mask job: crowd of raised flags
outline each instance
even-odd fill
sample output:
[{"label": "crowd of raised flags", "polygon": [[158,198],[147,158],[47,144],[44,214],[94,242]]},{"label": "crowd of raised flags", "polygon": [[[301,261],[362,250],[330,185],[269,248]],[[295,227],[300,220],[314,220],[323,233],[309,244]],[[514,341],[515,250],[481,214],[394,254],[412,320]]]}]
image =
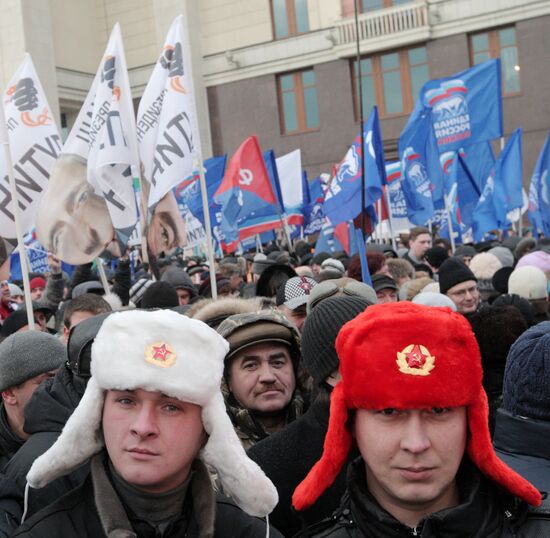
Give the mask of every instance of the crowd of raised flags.
[{"label": "crowd of raised flags", "polygon": [[[491,60],[449,77],[429,81],[423,87],[398,142],[399,161],[386,162],[377,108],[373,109],[340,163],[328,174],[309,180],[302,166],[300,149],[278,157],[272,149],[263,151],[255,134],[246,139],[229,159],[227,155],[202,159],[188,49],[180,16],[173,23],[143,95],[135,119],[120,27],[115,25],[90,90],[77,119],[63,147],[46,98],[28,54],[4,92],[4,107],[23,234],[32,232],[42,194],[59,155],[76,155],[86,163],[86,180],[106,205],[116,241],[123,252],[135,230],[145,230],[158,204],[167,196],[173,197],[181,213],[200,222],[210,251],[226,252],[271,241],[279,229],[288,239],[318,234],[318,249],[331,251],[346,249],[350,254],[361,250],[363,241],[357,230],[363,221],[365,234],[370,235],[379,221],[388,221],[390,236],[412,225],[430,225],[457,244],[471,240],[479,241],[494,231],[505,231],[519,221],[527,199],[522,187],[522,130],[518,127],[504,144],[500,59]],[[528,213],[536,235],[550,235],[549,191],[548,187],[549,143],[546,139],[531,180]],[[9,254],[17,245],[14,204],[10,192],[5,159],[0,159],[0,223],[4,250]],[[491,144],[500,141],[501,152],[495,160]],[[100,253],[88,252],[90,259],[78,259],[82,264]],[[140,207],[140,195],[147,199]]]}]

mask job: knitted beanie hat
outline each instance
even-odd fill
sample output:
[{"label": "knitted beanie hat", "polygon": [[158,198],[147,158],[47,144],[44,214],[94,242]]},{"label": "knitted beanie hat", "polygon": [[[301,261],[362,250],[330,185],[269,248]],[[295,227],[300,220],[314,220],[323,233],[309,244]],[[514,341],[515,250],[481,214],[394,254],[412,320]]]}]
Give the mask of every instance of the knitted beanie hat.
[{"label": "knitted beanie hat", "polygon": [[516,294],[528,300],[544,299],[548,296],[547,280],[543,271],[537,267],[529,266],[517,267],[511,274],[508,281],[508,292],[511,294]]},{"label": "knitted beanie hat", "polygon": [[311,291],[307,305],[308,316],[315,307],[329,297],[340,296],[350,296],[361,297],[371,304],[377,304],[377,298],[376,293],[372,287],[364,283],[348,277],[343,277],[339,279],[332,279],[321,282]]},{"label": "knitted beanie hat", "polygon": [[60,368],[67,359],[66,349],[62,342],[54,336],[40,331],[27,331],[13,334],[4,340],[0,345],[0,393],[8,388],[19,385],[36,376]]},{"label": "knitted beanie hat", "polygon": [[488,252],[482,252],[473,257],[470,263],[469,268],[477,279],[492,279],[494,273],[503,267],[498,257]]},{"label": "knitted beanie hat", "polygon": [[452,310],[456,312],[457,308],[454,302],[446,295],[436,292],[427,291],[423,291],[416,295],[412,300],[413,303],[427,306],[438,307],[448,307]]},{"label": "knitted beanie hat", "polygon": [[440,246],[436,246],[427,250],[425,254],[426,259],[430,265],[438,269],[444,261],[449,257],[446,249]]},{"label": "knitted beanie hat", "polygon": [[162,274],[161,281],[167,282],[172,285],[175,289],[182,289],[187,290],[190,294],[192,298],[197,296],[198,292],[197,287],[193,283],[190,276],[185,270],[175,267],[168,269]]},{"label": "knitted beanie hat", "polygon": [[477,281],[477,279],[473,273],[461,260],[456,257],[452,257],[443,262],[438,272],[439,278],[440,292],[446,294],[449,289],[460,283],[468,281]]},{"label": "knitted beanie hat", "polygon": [[482,387],[482,371],[479,350],[470,326],[465,317],[446,308],[427,307],[410,303],[387,303],[372,306],[344,326],[337,337],[336,348],[340,361],[341,380],[334,389],[331,396],[329,425],[325,439],[323,454],[304,480],[295,490],[292,501],[296,510],[303,510],[312,505],[334,480],[345,462],[353,442],[352,434],[348,427],[349,410],[358,409],[382,410],[386,408],[409,409],[430,409],[434,407],[466,407],[469,433],[466,451],[473,464],[492,481],[528,503],[538,506],[542,502],[539,491],[499,459],[493,449],[488,426],[488,399]]},{"label": "knitted beanie hat", "polygon": [[522,334],[512,346],[508,354],[504,377],[502,407],[506,410],[515,415],[546,421],[550,421],[550,392],[548,388],[550,384],[550,322],[546,321],[532,327]]},{"label": "knitted beanie hat", "polygon": [[37,277],[32,278],[29,283],[29,286],[31,290],[35,289],[36,288],[45,288],[46,286],[46,280],[42,277],[37,276]]},{"label": "knitted beanie hat", "polygon": [[550,272],[550,254],[541,250],[536,251],[528,253],[521,258],[517,263],[516,267],[520,267],[529,266],[536,267],[540,269],[545,273]]},{"label": "knitted beanie hat", "polygon": [[129,299],[135,306],[140,307],[142,298],[149,287],[154,282],[149,278],[144,277],[139,279],[131,286]]},{"label": "knitted beanie hat", "polygon": [[498,292],[502,294],[508,294],[508,284],[509,278],[514,269],[509,266],[505,266],[500,269],[496,271],[492,278],[492,285],[494,289]]},{"label": "knitted beanie hat", "polygon": [[141,300],[141,308],[145,309],[158,308],[169,308],[179,305],[179,299],[176,290],[170,283],[163,281],[157,281],[148,286]]},{"label": "knitted beanie hat", "polygon": [[339,296],[326,299],[313,309],[304,324],[302,334],[302,359],[304,367],[308,373],[313,379],[316,385],[321,385],[326,378],[334,371],[338,369],[339,363],[335,348],[336,337],[343,325],[365,310],[371,303],[361,297],[345,296]]},{"label": "knitted beanie hat", "polygon": [[501,263],[502,267],[513,267],[515,260],[512,251],[504,246],[497,246],[492,248],[487,253],[492,254],[498,258]]},{"label": "knitted beanie hat", "polygon": [[103,448],[102,414],[106,390],[141,390],[158,392],[201,407],[203,427],[208,435],[208,440],[198,456],[207,464],[213,467],[217,473],[224,491],[249,515],[264,516],[270,513],[279,500],[276,489],[257,464],[248,458],[227,414],[220,387],[225,356],[229,348],[227,342],[206,324],[168,310],[150,311],[131,310],[111,314],[103,323],[92,346],[91,376],[81,401],[67,422],[57,441],[41,456],[35,460],[27,476],[30,487],[39,488],[79,467]]}]

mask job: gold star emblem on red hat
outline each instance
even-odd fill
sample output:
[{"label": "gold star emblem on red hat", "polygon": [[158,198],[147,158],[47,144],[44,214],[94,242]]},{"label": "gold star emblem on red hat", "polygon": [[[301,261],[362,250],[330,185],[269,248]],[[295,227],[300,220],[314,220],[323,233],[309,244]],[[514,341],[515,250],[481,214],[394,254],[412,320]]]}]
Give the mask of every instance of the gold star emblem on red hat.
[{"label": "gold star emblem on red hat", "polygon": [[397,362],[400,372],[411,375],[422,376],[428,376],[435,366],[435,357],[431,355],[427,348],[419,344],[411,344],[403,349],[402,351],[397,353]]},{"label": "gold star emblem on red hat", "polygon": [[172,366],[176,361],[176,355],[170,345],[164,342],[160,343],[156,343],[148,345],[145,350],[145,360],[154,365],[165,368]]}]

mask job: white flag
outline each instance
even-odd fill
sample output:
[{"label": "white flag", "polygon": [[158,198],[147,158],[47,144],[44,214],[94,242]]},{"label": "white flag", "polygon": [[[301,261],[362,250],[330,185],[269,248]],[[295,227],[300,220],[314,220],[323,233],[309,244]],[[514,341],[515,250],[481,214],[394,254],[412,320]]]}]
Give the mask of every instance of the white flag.
[{"label": "white flag", "polygon": [[303,215],[302,211],[303,199],[302,171],[301,160],[301,150],[297,149],[276,159],[277,172],[279,180],[284,207],[287,218],[289,224],[301,225],[303,222]]},{"label": "white flag", "polygon": [[84,263],[94,258],[110,245],[111,241],[116,240],[121,251],[125,248],[138,220],[137,204],[133,183],[133,175],[137,174],[139,163],[135,133],[135,123],[132,100],[120,28],[117,22],[112,31],[105,52],[88,94],[70,134],[63,147],[61,156],[52,175],[50,189],[58,189],[57,195],[64,203],[56,212],[57,219],[47,218],[48,206],[43,202],[41,206],[37,231],[40,240],[64,260],[74,263]]},{"label": "white flag", "polygon": [[192,174],[194,161],[200,153],[196,122],[196,112],[192,81],[190,74],[190,62],[183,31],[181,14],[173,22],[168,33],[165,44],[140,102],[137,120],[137,135],[145,179],[151,184],[148,206],[152,209],[164,195],[186,177]]},{"label": "white flag", "polygon": [[[23,233],[28,232],[35,224],[39,201],[48,184],[48,179],[61,148],[60,136],[41,84],[37,75],[30,55],[26,54],[22,63],[8,84],[2,96],[17,191]],[[8,254],[17,243],[14,216],[14,208],[9,185],[7,165],[4,159],[4,154],[0,151],[0,234],[8,243],[6,250]]]}]

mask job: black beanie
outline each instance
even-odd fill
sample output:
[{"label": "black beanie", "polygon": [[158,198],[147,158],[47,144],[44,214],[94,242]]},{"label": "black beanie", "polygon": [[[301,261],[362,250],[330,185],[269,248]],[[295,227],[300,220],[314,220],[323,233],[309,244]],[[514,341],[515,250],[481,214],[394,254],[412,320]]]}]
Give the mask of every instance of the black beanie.
[{"label": "black beanie", "polygon": [[366,309],[371,303],[360,297],[348,296],[339,296],[326,299],[319,303],[311,312],[304,323],[301,342],[303,366],[314,381],[315,385],[321,385],[326,378],[333,372],[338,369],[339,361],[335,348],[335,341],[338,334],[343,325],[354,318]]},{"label": "black beanie", "polygon": [[444,261],[440,267],[438,273],[439,277],[440,293],[446,294],[449,289],[460,283],[468,281],[477,281],[477,279],[469,268],[459,259],[455,257],[451,257]]},{"label": "black beanie", "polygon": [[145,309],[158,308],[170,308],[179,305],[179,300],[175,287],[164,281],[158,281],[151,284],[147,289],[141,301],[141,308]]},{"label": "black beanie", "polygon": [[435,268],[439,268],[445,260],[449,258],[447,251],[444,247],[435,246],[427,250],[425,254],[425,257],[429,264]]},{"label": "black beanie", "polygon": [[508,281],[510,276],[513,271],[513,267],[502,267],[501,269],[497,270],[494,274],[492,278],[492,285],[495,290],[501,294],[508,294]]}]

